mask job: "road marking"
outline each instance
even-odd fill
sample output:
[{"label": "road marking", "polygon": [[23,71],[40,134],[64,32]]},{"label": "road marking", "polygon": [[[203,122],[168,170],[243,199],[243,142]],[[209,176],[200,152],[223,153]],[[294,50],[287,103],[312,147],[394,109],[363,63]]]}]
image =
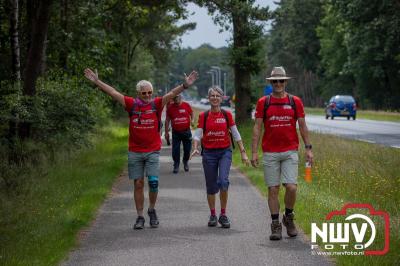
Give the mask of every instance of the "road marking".
[{"label": "road marking", "polygon": [[365,139],[357,138],[357,140],[369,143],[371,143],[375,144],[377,142]]}]

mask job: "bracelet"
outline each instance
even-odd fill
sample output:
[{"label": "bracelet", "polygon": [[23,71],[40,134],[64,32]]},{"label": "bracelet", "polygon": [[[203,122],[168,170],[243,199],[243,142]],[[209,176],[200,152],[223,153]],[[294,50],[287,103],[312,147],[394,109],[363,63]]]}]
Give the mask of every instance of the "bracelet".
[{"label": "bracelet", "polygon": [[184,83],[182,83],[183,88],[186,89],[190,87],[188,86]]},{"label": "bracelet", "polygon": [[242,153],[247,151],[244,149],[239,151]]},{"label": "bracelet", "polygon": [[312,149],[312,145],[310,144],[305,144],[305,149],[307,149],[311,150]]}]

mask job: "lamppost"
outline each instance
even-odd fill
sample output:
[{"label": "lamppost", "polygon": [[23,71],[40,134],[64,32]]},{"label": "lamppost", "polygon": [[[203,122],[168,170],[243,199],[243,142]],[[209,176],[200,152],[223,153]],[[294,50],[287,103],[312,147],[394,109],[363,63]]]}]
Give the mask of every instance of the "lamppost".
[{"label": "lamppost", "polygon": [[226,80],[227,74],[225,71],[224,76],[224,94],[225,96],[227,91],[226,88]]},{"label": "lamppost", "polygon": [[209,71],[205,73],[212,75],[211,76],[212,80],[212,86],[214,86],[214,72],[213,71]]},{"label": "lamppost", "polygon": [[217,80],[217,84],[220,88],[221,86],[221,68],[217,66],[211,66],[211,68],[217,70],[218,76]]},{"label": "lamppost", "polygon": [[214,82],[215,81],[213,84],[213,86],[215,85],[220,86],[219,84],[219,80],[218,71],[215,69],[210,69],[210,73],[211,72],[216,75],[215,76]]}]

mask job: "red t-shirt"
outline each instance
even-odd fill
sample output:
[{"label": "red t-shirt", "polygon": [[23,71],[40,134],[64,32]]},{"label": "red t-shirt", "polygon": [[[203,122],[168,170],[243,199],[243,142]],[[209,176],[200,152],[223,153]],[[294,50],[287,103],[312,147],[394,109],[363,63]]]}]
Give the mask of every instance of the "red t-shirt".
[{"label": "red t-shirt", "polygon": [[[206,126],[206,132],[203,131],[202,145],[206,149],[217,149],[228,148],[231,144],[231,140],[229,134],[229,128],[234,125],[236,124],[233,119],[232,112],[226,111],[229,122],[229,127],[228,126],[224,114],[221,112],[212,112],[210,110],[207,117]],[[205,112],[199,113],[199,118],[197,127],[203,129]]]},{"label": "red t-shirt", "polygon": [[191,106],[186,102],[181,102],[180,106],[174,103],[167,106],[167,115],[170,119],[171,121],[172,129],[175,131],[182,131],[189,130],[190,126],[192,110]]},{"label": "red t-shirt", "polygon": [[[262,148],[263,152],[285,152],[291,150],[298,150],[299,141],[296,129],[297,118],[304,118],[305,116],[303,104],[299,97],[293,96],[294,103],[296,106],[296,111],[292,108],[288,97],[280,98],[276,98],[271,95],[270,102],[264,122],[264,134],[262,140]],[[266,96],[265,97],[260,98],[257,103],[255,117],[258,118],[265,118],[263,113]]]},{"label": "red t-shirt", "polygon": [[135,99],[131,97],[126,96],[124,97],[126,108],[125,106],[125,110],[130,113],[132,109],[134,101],[136,101],[136,106],[134,111],[138,111],[142,112],[139,119],[139,114],[134,114],[130,117],[129,132],[129,151],[136,152],[148,152],[157,151],[161,149],[161,138],[160,134],[158,130],[158,119],[159,116],[161,118],[162,109],[163,109],[161,97],[157,97],[153,99],[158,114],[157,118],[156,112],[151,112],[152,108],[151,103],[143,104],[139,99]]}]

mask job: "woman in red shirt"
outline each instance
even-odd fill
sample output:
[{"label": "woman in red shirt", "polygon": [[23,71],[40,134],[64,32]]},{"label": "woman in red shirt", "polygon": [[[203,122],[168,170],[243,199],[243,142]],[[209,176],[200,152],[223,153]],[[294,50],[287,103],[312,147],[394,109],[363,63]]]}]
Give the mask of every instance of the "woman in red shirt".
[{"label": "woman in red shirt", "polygon": [[[219,87],[216,86],[209,89],[208,94],[211,109],[205,112],[200,113],[198,123],[197,129],[194,136],[194,150],[191,155],[190,159],[195,155],[199,155],[198,146],[201,140],[202,152],[202,162],[206,180],[207,196],[208,203],[211,213],[207,226],[214,227],[219,222],[223,228],[230,228],[230,221],[226,214],[226,209],[228,197],[229,177],[229,173],[232,160],[232,156],[230,130],[234,140],[238,143],[243,163],[249,166],[249,161],[240,136],[230,111],[221,109],[221,105],[223,92]],[[215,195],[220,191],[220,198],[221,212],[218,220],[215,209]]]}]

